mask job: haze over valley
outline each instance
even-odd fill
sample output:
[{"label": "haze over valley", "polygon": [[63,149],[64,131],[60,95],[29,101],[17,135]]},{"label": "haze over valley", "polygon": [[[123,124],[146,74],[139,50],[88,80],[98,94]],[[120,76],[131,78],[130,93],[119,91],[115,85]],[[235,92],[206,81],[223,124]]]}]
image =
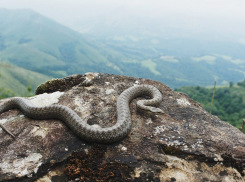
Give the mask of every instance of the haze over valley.
[{"label": "haze over valley", "polygon": [[[232,17],[227,17],[224,23],[223,11],[218,12],[218,16],[213,18],[204,11],[194,17],[192,12],[187,13],[179,8],[179,13],[168,11],[166,6],[161,8],[166,12],[164,17],[158,10],[151,14],[146,7],[136,8],[123,6],[111,7],[107,6],[107,11],[98,10],[90,13],[83,8],[80,15],[75,7],[73,12],[77,12],[77,17],[70,10],[70,16],[74,18],[69,20],[69,15],[55,15],[56,10],[45,12],[41,6],[35,9],[42,14],[30,9],[22,9],[20,5],[11,9],[5,8],[0,8],[0,66],[6,63],[16,68],[26,69],[37,74],[41,83],[44,79],[62,77],[73,74],[83,74],[87,72],[100,72],[147,78],[160,81],[174,89],[183,86],[211,86],[216,78],[218,85],[227,85],[231,82],[236,83],[245,79],[245,34],[236,24],[245,22],[237,14],[234,22]],[[31,85],[35,88],[40,82],[34,84],[30,78],[24,79],[21,71],[15,71],[15,77],[20,85]],[[9,86],[7,79],[1,79],[1,85],[12,90]],[[83,7],[78,2],[78,7]]]}]

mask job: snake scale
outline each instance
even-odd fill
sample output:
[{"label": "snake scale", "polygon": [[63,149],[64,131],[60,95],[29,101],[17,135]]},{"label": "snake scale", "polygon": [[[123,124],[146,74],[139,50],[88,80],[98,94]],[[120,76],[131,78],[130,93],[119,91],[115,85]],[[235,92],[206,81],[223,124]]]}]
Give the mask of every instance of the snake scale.
[{"label": "snake scale", "polygon": [[[139,100],[137,103],[137,107],[143,110],[147,110],[156,113],[162,113],[164,112],[160,109],[152,106],[159,105],[162,100],[162,94],[157,88],[150,85],[137,85],[127,89],[121,93],[117,100],[117,120],[116,124],[110,127],[104,128],[98,126],[90,125],[85,122],[72,110],[68,107],[61,105],[56,104],[48,106],[43,107],[39,107],[32,104],[29,100],[19,97],[15,97],[10,99],[5,103],[0,106],[0,114],[5,111],[16,108],[19,109],[27,116],[34,119],[57,119],[61,120],[66,123],[75,134],[82,139],[91,142],[107,143],[111,143],[119,140],[125,137],[130,132],[131,128],[131,116],[129,107],[129,103],[135,98],[139,96],[146,95],[152,99],[144,100]],[[11,132],[9,132],[1,123],[0,125],[5,131],[14,136]]]}]

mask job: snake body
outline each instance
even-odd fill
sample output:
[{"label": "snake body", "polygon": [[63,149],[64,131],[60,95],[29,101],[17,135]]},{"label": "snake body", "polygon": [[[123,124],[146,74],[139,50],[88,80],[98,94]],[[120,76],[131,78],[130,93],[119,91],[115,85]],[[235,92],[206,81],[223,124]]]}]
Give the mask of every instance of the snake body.
[{"label": "snake body", "polygon": [[[86,123],[72,110],[68,107],[61,105],[57,104],[43,107],[38,107],[33,104],[28,100],[20,97],[16,97],[12,98],[8,101],[0,106],[0,114],[5,111],[16,108],[19,109],[27,116],[34,119],[57,119],[61,120],[66,123],[75,134],[82,139],[90,142],[109,143],[117,141],[125,137],[130,132],[131,126],[131,116],[129,107],[129,103],[135,98],[139,96],[146,95],[152,98],[148,100],[139,100],[137,103],[137,107],[143,110],[147,110],[156,113],[162,113],[164,112],[160,109],[152,106],[159,104],[162,100],[162,95],[158,89],[152,86],[148,85],[137,85],[127,89],[121,93],[117,100],[117,120],[116,124],[110,127],[105,128],[95,127]],[[12,134],[1,124],[1,125],[8,133]]]}]

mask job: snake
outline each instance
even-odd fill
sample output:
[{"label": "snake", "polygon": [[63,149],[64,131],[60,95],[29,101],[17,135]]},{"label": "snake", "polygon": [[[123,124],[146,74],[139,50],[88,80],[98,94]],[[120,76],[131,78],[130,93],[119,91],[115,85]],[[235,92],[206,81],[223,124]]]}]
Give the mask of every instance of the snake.
[{"label": "snake", "polygon": [[[15,97],[11,98],[5,103],[0,105],[0,114],[11,109],[18,109],[22,111],[24,115],[30,118],[41,120],[50,119],[57,119],[63,121],[77,136],[83,140],[90,142],[106,143],[110,143],[118,141],[127,136],[130,132],[132,123],[129,105],[132,100],[140,96],[147,96],[151,99],[138,100],[136,104],[138,109],[145,111],[149,111],[158,114],[164,113],[160,108],[154,107],[161,103],[162,99],[162,95],[160,91],[155,87],[150,85],[142,84],[144,85],[137,85],[130,87],[122,92],[119,96],[117,100],[117,121],[113,126],[102,128],[98,125],[90,125],[86,122],[81,119],[78,114],[68,107],[63,105],[57,104],[46,106],[36,106],[31,102],[29,100],[22,97]],[[15,137],[7,128],[0,124],[3,129],[12,136]]]}]

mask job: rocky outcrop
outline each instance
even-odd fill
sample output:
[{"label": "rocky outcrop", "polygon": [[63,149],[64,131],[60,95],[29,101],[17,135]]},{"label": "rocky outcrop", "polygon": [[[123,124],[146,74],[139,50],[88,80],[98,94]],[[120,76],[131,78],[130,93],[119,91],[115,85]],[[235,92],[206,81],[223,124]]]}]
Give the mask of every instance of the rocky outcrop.
[{"label": "rocky outcrop", "polygon": [[[174,92],[170,88],[159,82],[151,80],[123,76],[95,73],[88,73],[84,75],[75,75],[62,79],[51,80],[41,85],[37,90],[38,95],[28,98],[36,105],[42,106],[56,103],[68,106],[81,116],[84,121],[91,125],[96,124],[105,127],[114,125],[116,121],[116,101],[121,92],[135,84],[148,84],[157,87],[163,95],[163,100],[159,107],[163,110],[165,114],[156,114],[136,110],[136,101],[143,98],[137,98],[131,102],[130,107],[132,118],[132,130],[126,138],[111,144],[102,144],[86,142],[76,136],[65,124],[58,120],[34,120],[25,116],[17,109],[0,114],[0,122],[12,132],[17,138],[12,137],[0,129],[0,181],[119,181],[219,181],[244,181],[245,147],[245,135],[231,125],[208,113],[196,102],[189,98],[186,94]],[[4,104],[8,99],[3,99],[0,104]]]}]

